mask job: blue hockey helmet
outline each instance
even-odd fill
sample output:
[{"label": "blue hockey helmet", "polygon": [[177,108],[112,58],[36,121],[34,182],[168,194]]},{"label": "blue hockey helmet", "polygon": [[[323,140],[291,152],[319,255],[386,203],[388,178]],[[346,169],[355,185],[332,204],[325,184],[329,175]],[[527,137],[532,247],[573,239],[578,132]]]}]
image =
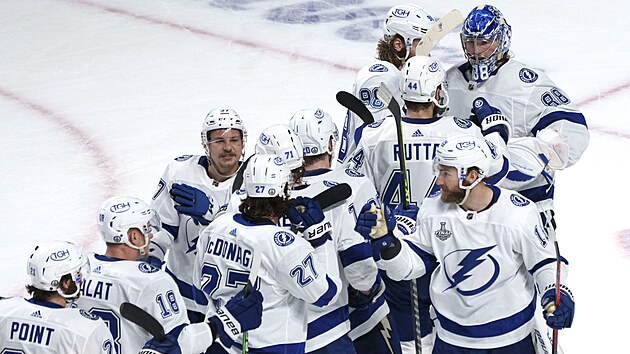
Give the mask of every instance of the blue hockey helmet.
[{"label": "blue hockey helmet", "polygon": [[460,36],[462,45],[465,55],[472,67],[472,77],[474,81],[481,82],[486,80],[496,71],[498,61],[506,57],[509,50],[511,39],[511,27],[497,8],[491,5],[479,5],[469,13],[464,22]]}]

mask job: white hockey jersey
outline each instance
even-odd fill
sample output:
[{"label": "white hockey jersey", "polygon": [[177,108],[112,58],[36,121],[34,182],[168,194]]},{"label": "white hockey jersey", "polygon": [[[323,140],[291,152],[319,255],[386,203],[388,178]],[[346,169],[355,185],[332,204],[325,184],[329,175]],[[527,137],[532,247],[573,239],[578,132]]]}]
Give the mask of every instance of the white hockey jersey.
[{"label": "white hockey jersey", "polygon": [[340,277],[344,291],[336,302],[324,308],[309,306],[309,319],[307,352],[318,349],[336,340],[350,331],[352,321],[352,331],[348,334],[352,340],[370,331],[389,311],[383,295],[365,310],[348,309],[347,288],[349,284],[355,289],[362,291],[369,291],[377,279],[377,268],[372,256],[372,248],[364,238],[354,230],[357,216],[363,205],[369,202],[379,205],[376,191],[371,181],[363,175],[349,169],[342,168],[333,171],[326,169],[305,171],[302,180],[304,184],[290,191],[292,199],[301,196],[312,198],[330,187],[345,182],[352,188],[352,195],[344,201],[324,211],[326,218],[332,223],[331,240],[319,247],[324,249],[327,271]]},{"label": "white hockey jersey", "polygon": [[[251,224],[239,214],[226,213],[217,217],[201,234],[194,269],[195,287],[202,291],[195,294],[209,297],[210,311],[223,305],[246,285],[253,262],[254,247],[258,247],[260,254],[260,268],[255,286],[263,295],[263,308],[262,323],[260,327],[248,332],[248,345],[252,353],[261,352],[303,353],[305,349],[307,322],[306,307],[307,303],[322,307],[335,302],[341,290],[339,278],[327,273],[319,251],[313,249],[307,241],[291,232],[272,223]],[[234,342],[228,336],[222,336],[219,341],[229,352],[241,353],[241,341]]]},{"label": "white hockey jersey", "polygon": [[40,302],[32,299],[28,300],[20,297],[0,300],[0,352],[8,354],[14,353],[37,354],[98,354],[116,354],[114,342],[106,324],[99,318],[82,310],[62,307],[52,302]]},{"label": "white hockey jersey", "polygon": [[[359,98],[372,114],[375,122],[386,117],[392,117],[391,113],[385,104],[377,98],[377,92],[381,83],[384,82],[397,100],[400,106],[403,107],[403,102],[400,92],[400,88],[402,84],[402,76],[399,70],[392,64],[386,61],[377,60],[360,69],[356,77],[352,94]],[[344,123],[339,147],[338,160],[339,163],[344,163],[348,157],[352,155],[356,147],[355,133],[360,125],[365,124],[357,115],[348,110]]]},{"label": "white hockey jersey", "polygon": [[107,323],[119,354],[137,354],[147,341],[153,338],[147,331],[121,317],[119,310],[120,306],[123,302],[129,302],[138,306],[143,309],[159,321],[163,326],[166,334],[172,331],[176,335],[179,330],[178,342],[182,353],[193,353],[202,352],[212,344],[212,335],[209,327],[204,322],[189,326],[186,309],[181,296],[173,279],[165,272],[144,262],[121,260],[92,253],[88,255],[90,271],[89,278],[81,284],[81,297],[75,302],[78,307],[100,317]]},{"label": "white hockey jersey", "polygon": [[[434,255],[439,263],[431,278],[430,293],[437,317],[436,326],[438,336],[444,341],[457,346],[480,349],[502,347],[516,342],[528,336],[532,332],[534,311],[538,300],[535,284],[541,289],[555,282],[556,270],[554,245],[544,230],[536,205],[516,192],[496,187],[490,187],[493,191],[493,200],[487,208],[478,212],[467,211],[452,203],[443,203],[438,196],[425,199],[420,210],[417,231],[407,237],[408,242],[401,242],[401,251],[394,258],[377,262],[392,279],[414,279],[424,274],[428,254]],[[562,284],[568,271],[563,263]]]},{"label": "white hockey jersey", "polygon": [[206,312],[205,306],[200,306],[193,301],[192,278],[192,267],[194,262],[198,237],[205,226],[196,224],[190,216],[179,214],[175,208],[175,203],[169,193],[174,183],[186,184],[202,191],[209,197],[215,214],[226,207],[230,197],[232,185],[234,178],[230,178],[223,182],[218,182],[210,178],[207,173],[207,156],[185,155],[175,159],[166,168],[159,182],[158,187],[152,199],[151,207],[155,209],[160,217],[164,228],[170,235],[163,235],[168,237],[155,237],[151,242],[153,247],[160,247],[164,253],[169,250],[166,257],[166,270],[176,281],[179,291],[184,298],[187,309],[204,313]]},{"label": "white hockey jersey", "polygon": [[[482,137],[480,129],[467,119],[450,116],[427,119],[403,118],[403,134],[405,149],[407,174],[411,203],[419,206],[424,198],[438,192],[439,188],[435,183],[435,177],[433,171],[433,160],[437,147],[448,137],[460,135],[472,135]],[[382,203],[393,209],[401,202],[400,191],[401,175],[398,158],[398,142],[396,132],[396,120],[387,118],[360,128],[356,135],[358,142],[356,151],[348,160],[348,165],[359,172],[363,173],[374,182]],[[508,161],[503,158],[504,142],[498,138],[496,143],[498,159],[491,174],[496,176],[490,183],[501,178],[508,169]]]},{"label": "white hockey jersey", "polygon": [[[499,109],[507,117],[511,127],[512,137],[508,143],[508,150],[513,164],[517,160],[528,161],[532,158],[518,146],[524,144],[534,148],[533,155],[544,154],[546,159],[559,159],[550,164],[555,170],[570,166],[576,163],[588,145],[590,139],[585,118],[568,96],[550,80],[544,72],[531,68],[520,62],[511,59],[486,81],[480,84],[466,79],[466,71],[469,67],[468,63],[456,65],[447,71],[448,91],[450,97],[449,114],[462,117],[468,117],[475,97],[484,97],[489,104]],[[523,195],[535,202],[545,201],[551,207],[554,190],[552,170],[547,173],[531,176],[526,168],[511,168],[505,180],[500,185],[517,190]],[[554,135],[557,131],[562,140],[553,144],[543,141],[542,136],[550,133]],[[519,137],[531,140],[514,145]],[[554,151],[551,155],[547,149]]]}]

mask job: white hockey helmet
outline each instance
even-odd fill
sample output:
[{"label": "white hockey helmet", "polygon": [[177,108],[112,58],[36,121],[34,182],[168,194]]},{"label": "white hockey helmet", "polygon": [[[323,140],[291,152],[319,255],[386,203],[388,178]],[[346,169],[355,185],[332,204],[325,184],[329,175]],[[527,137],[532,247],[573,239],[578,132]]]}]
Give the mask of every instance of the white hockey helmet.
[{"label": "white hockey helmet", "polygon": [[[494,145],[483,138],[470,135],[460,135],[462,136],[451,137],[442,142],[436,150],[433,166],[435,175],[437,175],[439,165],[455,167],[457,170],[460,188],[465,189],[471,189],[484,178],[489,176],[489,172],[494,163],[498,158],[498,154]],[[463,181],[466,177],[469,168],[474,167],[479,168],[479,176],[477,180],[469,186],[464,186]]]},{"label": "white hockey helmet", "polygon": [[300,138],[289,126],[282,124],[278,124],[270,126],[262,131],[255,146],[255,150],[256,154],[271,154],[282,157],[290,171],[303,166],[303,145]]},{"label": "white hockey helmet", "polygon": [[[289,124],[290,128],[299,136],[303,144],[303,148],[304,156],[314,156],[326,153],[333,155],[336,143],[339,139],[339,135],[337,127],[333,121],[331,115],[318,108],[316,109],[308,109],[298,110],[291,118]],[[328,145],[332,138],[332,147]]]},{"label": "white hockey helmet", "polygon": [[288,191],[287,186],[290,181],[290,168],[281,157],[274,154],[261,153],[253,156],[247,165],[244,177],[244,183],[246,192],[248,197],[257,198],[288,197]]},{"label": "white hockey helmet", "polygon": [[[41,244],[35,247],[28,260],[27,265],[27,272],[31,281],[31,285],[40,290],[47,291],[56,291],[62,296],[67,299],[75,298],[78,295],[80,284],[83,280],[82,268],[87,264],[87,260],[76,245],[65,241],[53,241]],[[77,286],[76,292],[72,294],[64,294],[59,288],[61,278],[69,273]]]},{"label": "white hockey helmet", "polygon": [[[402,90],[402,96],[404,100],[421,103],[433,102],[439,108],[444,109],[448,106],[449,98],[447,88],[446,73],[439,61],[433,57],[423,56],[416,56],[407,60],[402,70],[404,80]],[[437,88],[440,88],[439,97],[436,99]]]},{"label": "white hockey helmet", "polygon": [[386,61],[377,61],[360,69],[356,77],[353,89],[353,94],[361,100],[371,112],[375,121],[377,121],[391,114],[386,105],[377,98],[377,91],[381,83],[385,83],[392,95],[402,108],[404,104],[401,96],[402,76],[400,71],[392,64]]},{"label": "white hockey helmet", "polygon": [[408,51],[411,47],[414,40],[422,38],[435,22],[434,18],[430,15],[425,10],[418,6],[413,4],[404,4],[392,7],[388,12],[383,24],[384,39],[388,41],[397,34],[403,37]]},{"label": "white hockey helmet", "polygon": [[208,132],[219,129],[235,129],[241,131],[242,133],[243,142],[246,143],[247,132],[243,122],[238,113],[232,109],[228,108],[229,109],[214,109],[209,112],[205,118],[202,125],[201,136],[202,145],[205,147],[208,144]]},{"label": "white hockey helmet", "polygon": [[[149,244],[149,233],[155,234],[161,230],[161,222],[157,212],[143,201],[134,197],[121,196],[110,198],[103,202],[99,209],[97,216],[97,225],[102,238],[107,243],[119,244],[123,243],[132,248],[137,249],[143,257],[145,252],[144,248]],[[145,245],[141,246],[133,245],[129,240],[127,231],[133,228],[139,229],[145,238]]]}]

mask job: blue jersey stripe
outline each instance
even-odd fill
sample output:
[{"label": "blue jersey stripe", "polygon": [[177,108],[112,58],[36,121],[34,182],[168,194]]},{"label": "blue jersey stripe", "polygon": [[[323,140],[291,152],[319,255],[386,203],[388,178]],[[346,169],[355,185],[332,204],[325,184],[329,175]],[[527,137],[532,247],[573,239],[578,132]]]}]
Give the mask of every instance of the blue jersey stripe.
[{"label": "blue jersey stripe", "polygon": [[307,333],[307,339],[311,339],[319,336],[324,333],[348,320],[349,316],[349,311],[347,306],[342,306],[328,313],[327,313],[313,321],[308,324]]},{"label": "blue jersey stripe", "polygon": [[344,268],[352,264],[372,257],[372,249],[370,245],[366,242],[359,244],[357,244],[345,250],[339,252],[339,254],[342,265]]},{"label": "blue jersey stripe", "polygon": [[326,275],[326,279],[328,283],[328,288],[326,292],[315,302],[312,304],[319,307],[323,307],[329,304],[333,298],[334,298],[337,293],[337,287],[335,283],[327,276]]}]

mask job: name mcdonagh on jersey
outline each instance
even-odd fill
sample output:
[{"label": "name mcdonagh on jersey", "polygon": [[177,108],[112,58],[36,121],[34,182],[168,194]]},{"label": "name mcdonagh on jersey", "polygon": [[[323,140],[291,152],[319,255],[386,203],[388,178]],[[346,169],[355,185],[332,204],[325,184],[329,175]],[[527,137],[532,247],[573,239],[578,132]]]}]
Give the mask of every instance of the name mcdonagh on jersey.
[{"label": "name mcdonagh on jersey", "polygon": [[218,237],[210,239],[210,240],[206,249],[205,253],[221,257],[238,263],[247,268],[251,268],[252,250],[246,249],[235,243]]}]

